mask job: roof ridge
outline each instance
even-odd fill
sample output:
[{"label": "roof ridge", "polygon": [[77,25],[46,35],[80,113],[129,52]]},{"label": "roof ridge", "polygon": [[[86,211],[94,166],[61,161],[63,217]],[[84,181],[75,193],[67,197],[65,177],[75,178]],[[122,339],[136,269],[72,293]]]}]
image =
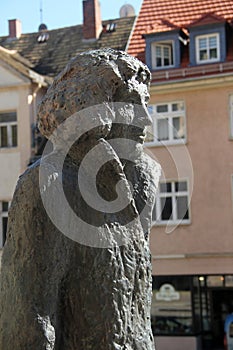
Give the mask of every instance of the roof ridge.
[{"label": "roof ridge", "polygon": [[205,19],[210,18],[211,18],[221,21],[219,20],[223,21],[227,21],[226,20],[223,16],[217,14],[213,11],[211,12],[204,13],[203,15],[202,15],[197,19],[190,23],[189,25],[193,25],[200,22]]},{"label": "roof ridge", "polygon": [[0,51],[1,51],[7,54],[12,55],[18,52],[15,50],[13,50],[7,49],[0,45]]}]

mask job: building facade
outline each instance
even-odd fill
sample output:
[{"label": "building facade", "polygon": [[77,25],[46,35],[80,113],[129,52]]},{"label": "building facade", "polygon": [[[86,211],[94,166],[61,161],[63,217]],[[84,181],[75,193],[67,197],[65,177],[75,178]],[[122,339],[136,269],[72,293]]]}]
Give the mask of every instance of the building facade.
[{"label": "building facade", "polygon": [[110,47],[127,51],[147,64],[152,72],[151,97],[149,108],[153,121],[148,133],[146,146],[162,166],[162,176],[153,214],[154,225],[151,234],[151,246],[153,269],[153,289],[152,326],[158,350],[172,350],[188,349],[192,350],[223,349],[223,326],[226,315],[233,310],[233,102],[233,0],[144,0],[138,18],[127,17],[101,22],[98,0],[84,0],[84,24],[50,31],[41,23],[38,33],[22,34],[18,20],[9,21],[9,35],[0,39],[0,249],[5,241],[8,209],[17,179],[39,150],[35,133],[37,103],[45,93],[54,76],[62,70],[71,57],[90,48]]},{"label": "building facade", "polygon": [[148,133],[147,146],[162,166],[163,173],[153,215],[154,225],[151,234],[151,246],[153,266],[153,292],[152,325],[158,350],[177,349],[224,349],[224,320],[227,314],[233,311],[233,159],[233,122],[232,118],[233,80],[233,1],[220,1],[176,0],[156,1],[144,0],[135,27],[129,46],[128,52],[145,62],[152,72],[151,96],[149,110],[153,119],[153,124]]}]

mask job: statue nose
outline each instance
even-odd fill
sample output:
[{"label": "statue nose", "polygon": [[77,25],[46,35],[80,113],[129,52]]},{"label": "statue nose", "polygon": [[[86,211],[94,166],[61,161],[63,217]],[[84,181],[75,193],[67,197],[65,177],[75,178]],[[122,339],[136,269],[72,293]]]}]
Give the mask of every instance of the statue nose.
[{"label": "statue nose", "polygon": [[144,127],[147,126],[152,125],[153,122],[152,119],[151,115],[150,115],[146,105],[145,104],[141,104],[143,105],[137,106],[135,113],[135,124],[140,127]]}]

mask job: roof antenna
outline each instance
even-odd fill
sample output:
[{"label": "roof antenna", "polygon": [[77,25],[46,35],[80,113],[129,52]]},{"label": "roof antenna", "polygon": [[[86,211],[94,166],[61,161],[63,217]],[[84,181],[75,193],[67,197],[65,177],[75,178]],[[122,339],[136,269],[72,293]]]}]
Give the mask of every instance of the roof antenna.
[{"label": "roof antenna", "polygon": [[40,0],[40,23],[43,23],[43,0]]},{"label": "roof antenna", "polygon": [[[46,31],[48,29],[46,24],[43,23],[43,0],[40,0],[40,22],[39,29],[38,27],[39,32]],[[46,41],[48,39],[47,37]]]}]

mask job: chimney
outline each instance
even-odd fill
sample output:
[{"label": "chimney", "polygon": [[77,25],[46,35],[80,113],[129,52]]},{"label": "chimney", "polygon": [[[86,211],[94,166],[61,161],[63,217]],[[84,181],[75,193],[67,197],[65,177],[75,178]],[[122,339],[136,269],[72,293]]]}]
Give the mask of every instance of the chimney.
[{"label": "chimney", "polygon": [[100,5],[99,0],[83,0],[83,38],[87,40],[91,40],[90,39],[94,40],[98,39],[102,31],[102,25],[100,9]]},{"label": "chimney", "polygon": [[22,30],[21,29],[21,21],[17,19],[11,19],[13,20],[8,20],[9,26],[9,38],[20,38]]}]

